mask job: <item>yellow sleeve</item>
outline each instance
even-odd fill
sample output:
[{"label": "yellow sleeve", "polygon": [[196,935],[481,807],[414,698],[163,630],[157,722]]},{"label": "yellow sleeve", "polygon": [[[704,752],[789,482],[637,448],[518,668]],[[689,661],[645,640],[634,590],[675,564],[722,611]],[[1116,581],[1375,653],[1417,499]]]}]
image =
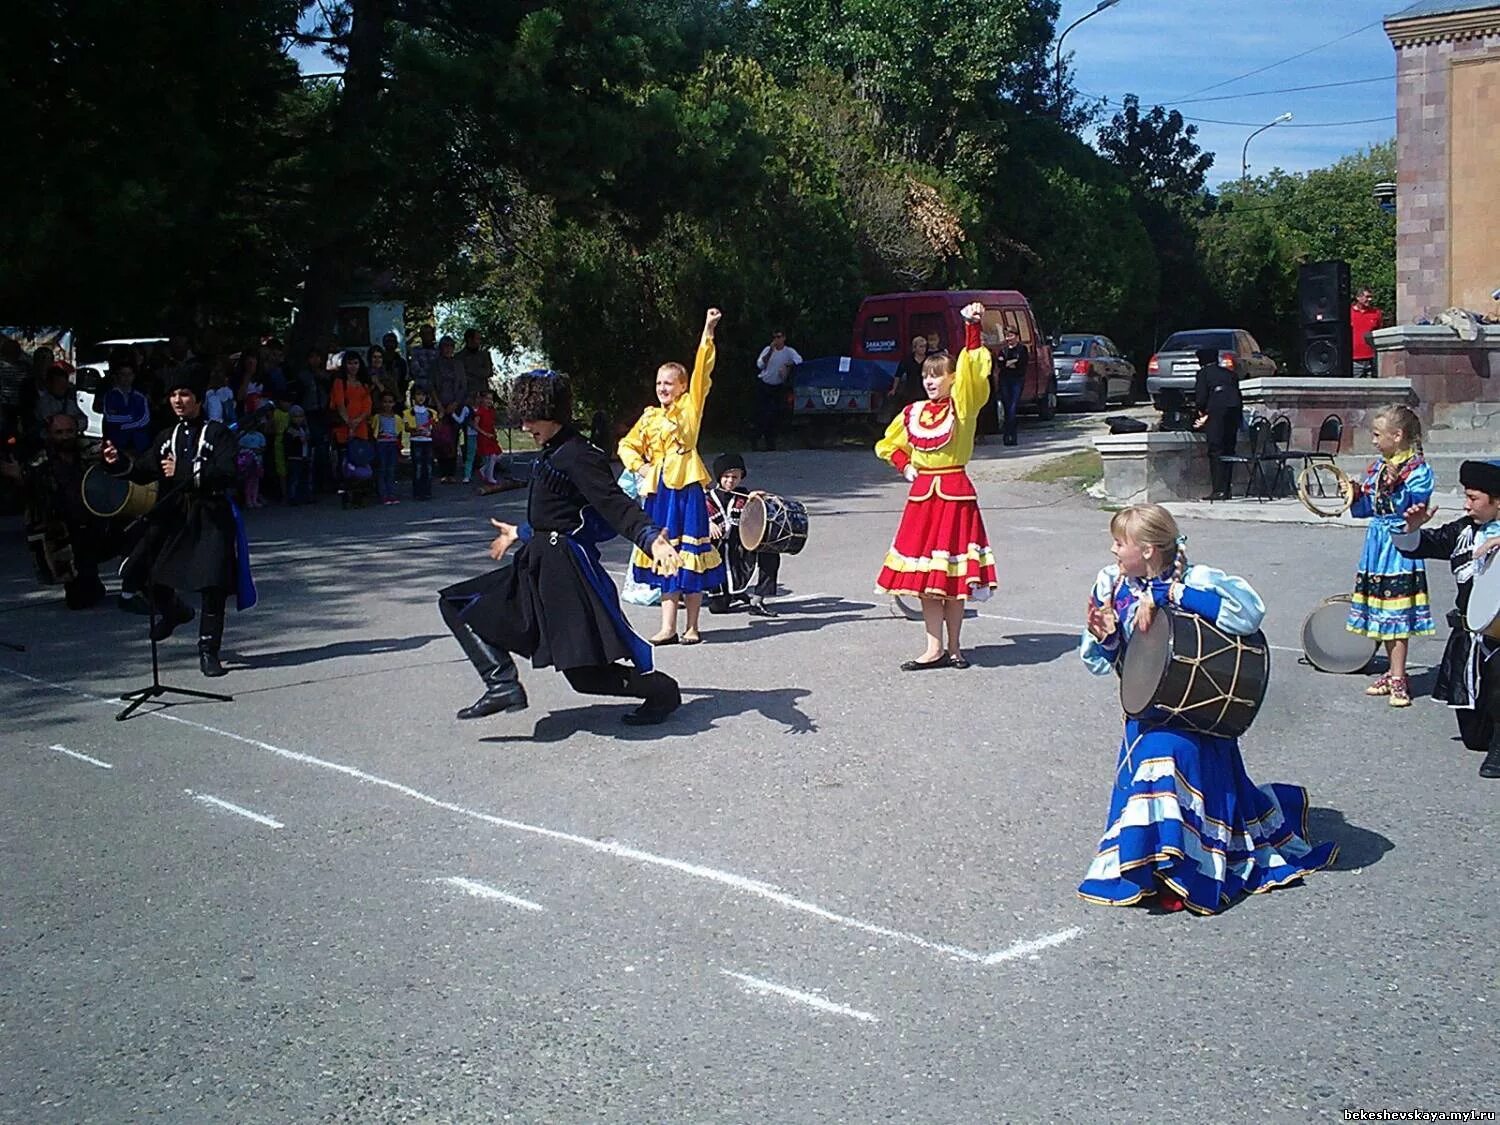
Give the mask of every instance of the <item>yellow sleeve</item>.
[{"label": "yellow sleeve", "polygon": [[618,443],[617,454],[626,469],[636,473],[646,462],[646,445],[644,435],[644,428],[647,415],[644,412],[632,428]]},{"label": "yellow sleeve", "polygon": [[972,418],[991,398],[990,376],[992,365],[992,357],[988,347],[982,345],[974,349],[964,349],[959,356],[952,392],[956,414],[962,418]]},{"label": "yellow sleeve", "polygon": [[707,397],[712,385],[712,373],[716,360],[716,350],[713,338],[705,334],[698,349],[687,395],[680,412],[679,430],[685,445],[695,450],[701,429],[703,412]]},{"label": "yellow sleeve", "polygon": [[903,451],[910,457],[912,450],[905,423],[905,413],[903,409],[892,419],[884,434],[876,443],[875,450],[877,457],[888,462],[893,462],[893,457],[898,450]]}]

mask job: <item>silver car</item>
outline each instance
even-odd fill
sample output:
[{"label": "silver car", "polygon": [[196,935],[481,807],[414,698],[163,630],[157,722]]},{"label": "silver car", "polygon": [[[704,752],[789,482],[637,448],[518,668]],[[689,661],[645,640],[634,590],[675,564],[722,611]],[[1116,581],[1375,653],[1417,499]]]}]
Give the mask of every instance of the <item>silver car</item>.
[{"label": "silver car", "polygon": [[1136,398],[1136,369],[1109,338],[1098,335],[1066,334],[1058,338],[1052,349],[1053,363],[1058,399],[1061,406],[1085,409],[1105,409],[1112,400],[1128,404]]},{"label": "silver car", "polygon": [[1148,363],[1147,391],[1156,407],[1163,409],[1163,392],[1176,391],[1191,403],[1199,364],[1195,353],[1201,348],[1214,348],[1219,352],[1219,364],[1235,372],[1241,380],[1273,376],[1278,372],[1275,360],[1265,355],[1252,335],[1243,329],[1203,329],[1173,333]]}]

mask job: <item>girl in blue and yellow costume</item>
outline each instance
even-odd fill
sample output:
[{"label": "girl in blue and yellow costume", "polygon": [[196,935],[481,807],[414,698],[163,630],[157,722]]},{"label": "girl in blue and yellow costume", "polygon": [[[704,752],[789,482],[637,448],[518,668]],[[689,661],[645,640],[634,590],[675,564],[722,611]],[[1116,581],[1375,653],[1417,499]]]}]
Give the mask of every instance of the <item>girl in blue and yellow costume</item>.
[{"label": "girl in blue and yellow costume", "polygon": [[[1105,834],[1078,893],[1090,902],[1130,906],[1152,895],[1163,910],[1214,914],[1240,896],[1284,886],[1334,862],[1336,844],[1310,845],[1306,839],[1307,792],[1300,787],[1276,784],[1259,787],[1246,774],[1237,739],[1204,734],[1175,725],[1127,717]],[[1099,571],[1090,600],[1081,657],[1091,672],[1101,675],[1119,669],[1133,633],[1150,626],[1159,607],[1200,615],[1232,635],[1249,635],[1259,628],[1266,609],[1257,593],[1242,579],[1203,565],[1189,565],[1177,524],[1166,508],[1147,503],[1116,512],[1110,524],[1116,563]]]},{"label": "girl in blue and yellow costume", "polygon": [[1409,408],[1393,404],[1376,413],[1372,423],[1372,443],[1380,456],[1353,487],[1352,516],[1370,518],[1346,625],[1347,630],[1385,642],[1390,669],[1366,688],[1366,695],[1388,696],[1391,707],[1408,707],[1411,703],[1406,664],[1410,637],[1434,634],[1423,559],[1403,557],[1392,538],[1406,530],[1405,514],[1410,508],[1428,503],[1434,490],[1434,475],[1421,454],[1421,423]]},{"label": "girl in blue and yellow costume", "polygon": [[979,413],[989,399],[992,357],[981,336],[982,304],[974,303],[964,307],[965,345],[955,365],[945,353],[926,357],[921,380],[928,398],[912,403],[893,419],[874,451],[911,482],[903,514],[875,585],[879,592],[920,596],[926,637],[925,653],[900,665],[903,671],[970,667],[959,642],[965,603],[986,600],[997,586],[995,557],[988,541],[974,486],[965,469],[973,454]]},{"label": "girl in blue and yellow costume", "polygon": [[[662,591],[660,631],[648,640],[654,645],[700,643],[699,621],[704,593],[725,582],[722,557],[712,542],[704,487],[711,479],[696,449],[716,355],[713,335],[722,314],[718,309],[708,309],[691,379],[680,363],[665,363],[657,370],[656,391],[660,406],[648,407],[630,432],[619,443],[617,453],[625,468],[637,475],[639,495],[652,522],[664,529],[672,545],[680,554],[680,570],[668,577],[653,569],[651,557],[637,549],[632,556],[632,575],[637,582],[654,586]],[[686,604],[686,627],[680,638],[677,632],[678,602]]]}]

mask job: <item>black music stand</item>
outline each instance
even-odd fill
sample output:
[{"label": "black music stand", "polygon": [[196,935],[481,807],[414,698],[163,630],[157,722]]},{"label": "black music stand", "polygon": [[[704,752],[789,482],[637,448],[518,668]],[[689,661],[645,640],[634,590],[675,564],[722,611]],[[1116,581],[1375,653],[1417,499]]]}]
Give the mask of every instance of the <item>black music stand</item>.
[{"label": "black music stand", "polygon": [[[155,557],[153,554],[147,577],[147,593],[149,612],[151,667],[152,679],[149,685],[131,692],[121,693],[119,698],[128,704],[115,716],[116,721],[126,721],[146,702],[168,694],[219,702],[233,702],[231,695],[192,689],[185,689],[163,684],[160,678],[158,647],[159,643],[155,636],[158,611],[155,595]],[[164,491],[153,508],[139,517],[128,527],[127,532],[138,525],[146,524],[162,510],[165,502],[176,497],[182,490],[181,485]]]}]

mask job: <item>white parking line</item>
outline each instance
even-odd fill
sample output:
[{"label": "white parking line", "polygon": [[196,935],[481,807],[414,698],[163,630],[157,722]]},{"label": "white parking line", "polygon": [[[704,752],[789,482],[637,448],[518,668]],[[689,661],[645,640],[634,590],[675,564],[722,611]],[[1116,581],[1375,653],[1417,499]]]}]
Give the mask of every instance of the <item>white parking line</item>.
[{"label": "white parking line", "polygon": [[273,829],[284,828],[284,824],[269,817],[252,811],[232,803],[207,794],[196,794],[191,790],[184,790],[184,792],[200,802],[215,806],[252,820]]},{"label": "white parking line", "polygon": [[437,881],[456,887],[472,896],[500,901],[525,910],[539,912],[546,910],[543,906],[471,879],[457,876],[443,878]]},{"label": "white parking line", "polygon": [[[986,954],[838,913],[788,893],[773,885],[728,871],[656,854],[613,841],[601,840],[482,812],[426,793],[415,788],[342,763],[334,762],[162,711],[143,714],[229,739],[289,761],[322,769],[402,795],[433,808],[512,831],[524,833],[641,864],[666,869],[766,900],[789,910],[810,915],[840,927],[855,930],[975,964],[982,963]],[[0,670],[24,680],[102,704],[117,703],[78,688],[43,679],[2,666]],[[254,815],[224,803],[235,811]]]},{"label": "white parking line", "polygon": [[111,764],[59,745],[53,744],[50,749],[100,768],[107,769],[114,768]]},{"label": "white parking line", "polygon": [[870,1023],[878,1022],[878,1017],[873,1014],[829,1001],[821,997],[723,968],[722,973],[740,981],[747,992],[776,995],[818,1010]]},{"label": "white parking line", "polygon": [[985,957],[982,963],[987,966],[1027,957],[1037,960],[1041,950],[1059,945],[1078,937],[1085,931],[1080,927],[1073,927],[1041,937],[1020,942]]}]

